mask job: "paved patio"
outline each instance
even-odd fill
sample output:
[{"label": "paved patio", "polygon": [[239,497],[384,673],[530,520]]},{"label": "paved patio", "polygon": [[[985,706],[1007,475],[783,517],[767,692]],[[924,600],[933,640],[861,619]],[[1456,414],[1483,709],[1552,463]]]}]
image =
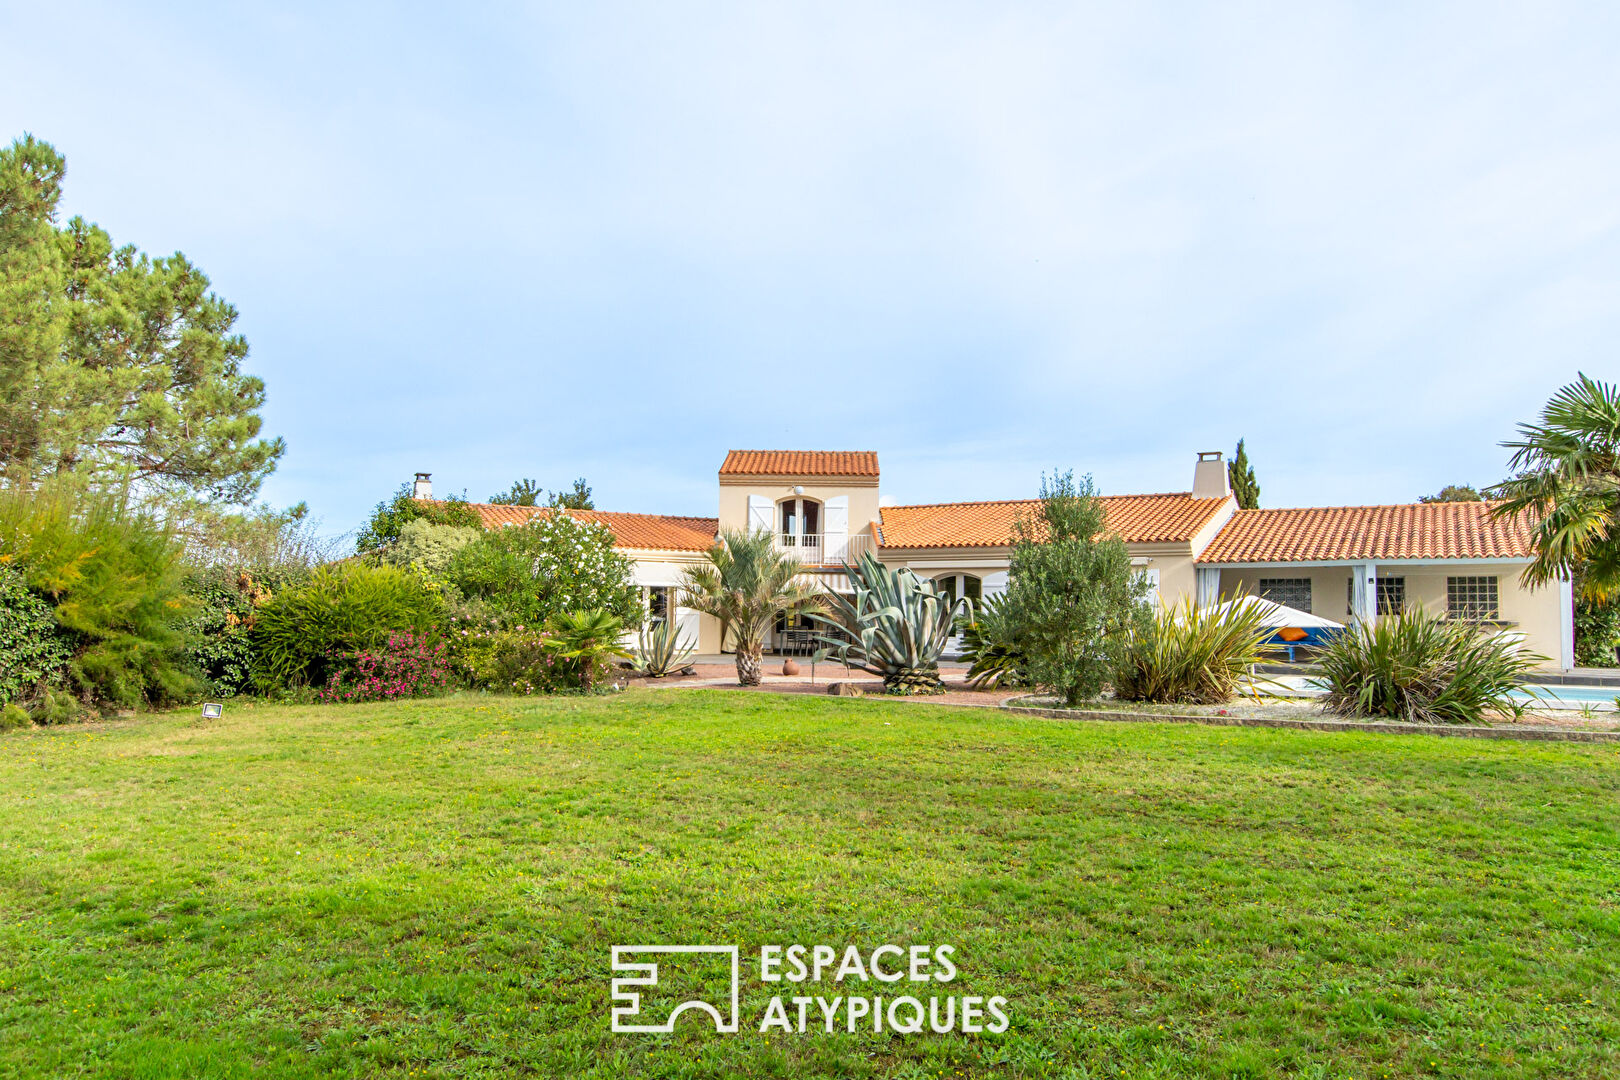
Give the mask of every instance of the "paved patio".
[{"label": "paved patio", "polygon": [[[827,693],[829,685],[835,682],[853,683],[870,695],[882,695],[882,680],[863,672],[844,668],[840,663],[823,663],[816,665],[814,680],[808,661],[795,660],[802,670],[798,676],[782,675],[783,657],[765,657],[763,683],[758,687],[738,686],[735,663],[729,656],[722,661],[711,658],[699,658],[694,661],[695,675],[632,680],[633,685],[656,689],[704,688],[730,689],[741,692],[760,691],[780,693]],[[941,664],[941,673],[948,692],[944,695],[887,698],[887,700],[986,707],[999,705],[1011,698],[1027,694],[1028,690],[978,691],[965,684],[966,664]]]}]

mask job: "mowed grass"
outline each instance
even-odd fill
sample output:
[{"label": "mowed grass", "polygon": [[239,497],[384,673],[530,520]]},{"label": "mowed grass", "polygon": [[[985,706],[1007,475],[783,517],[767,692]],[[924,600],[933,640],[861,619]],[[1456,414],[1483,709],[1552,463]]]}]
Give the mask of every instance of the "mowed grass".
[{"label": "mowed grass", "polygon": [[[0,737],[0,1076],[1113,1077],[1619,1076],[1620,747],[1056,721],[902,703],[714,692],[639,692],[608,699],[457,698],[382,707],[230,707],[219,722],[179,714]],[[887,986],[770,986],[744,961],[743,1034],[719,1036],[689,1013],[673,1036],[609,1032],[609,947],[641,943],[793,944],[954,944],[960,977],[930,992],[1007,996],[1013,1027],[1003,1035],[754,1033],[769,994],[900,994]]]}]

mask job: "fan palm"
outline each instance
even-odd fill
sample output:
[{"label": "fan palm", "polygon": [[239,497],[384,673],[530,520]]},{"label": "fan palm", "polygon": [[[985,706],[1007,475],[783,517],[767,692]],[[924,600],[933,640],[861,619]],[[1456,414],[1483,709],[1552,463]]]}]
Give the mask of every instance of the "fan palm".
[{"label": "fan palm", "polygon": [[1499,518],[1528,514],[1534,531],[1535,556],[1522,575],[1527,584],[1542,585],[1579,572],[1587,597],[1601,601],[1620,589],[1620,387],[1580,375],[1575,383],[1562,387],[1544,407],[1539,422],[1519,425],[1522,438],[1502,444],[1515,451],[1510,466],[1515,475],[1490,490],[1491,497],[1502,500],[1493,511]]},{"label": "fan palm", "polygon": [[560,658],[575,665],[580,688],[586,691],[592,690],[595,682],[613,659],[626,658],[630,655],[618,641],[624,629],[623,622],[618,616],[601,609],[556,613],[546,623],[549,636],[545,646]]},{"label": "fan palm", "polygon": [[771,532],[728,530],[708,553],[708,564],[684,569],[681,583],[684,605],[716,617],[733,631],[736,645],[736,663],[739,685],[753,686],[761,683],[761,659],[763,638],[779,616],[821,604],[822,589],[801,577],[801,563],[777,551]]}]

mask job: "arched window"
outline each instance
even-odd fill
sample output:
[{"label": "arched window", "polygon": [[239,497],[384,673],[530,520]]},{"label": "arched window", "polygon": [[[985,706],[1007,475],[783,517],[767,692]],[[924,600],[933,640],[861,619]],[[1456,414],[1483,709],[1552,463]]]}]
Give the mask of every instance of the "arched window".
[{"label": "arched window", "polygon": [[965,598],[976,605],[982,597],[982,578],[969,574],[945,574],[935,576],[932,580],[936,590],[947,597],[948,603],[954,604],[958,599]]},{"label": "arched window", "polygon": [[[781,546],[785,548],[798,548],[819,549],[821,545],[822,507],[819,501],[810,498],[792,497],[781,501],[778,505],[778,535]],[[808,562],[809,555],[800,556]]]}]

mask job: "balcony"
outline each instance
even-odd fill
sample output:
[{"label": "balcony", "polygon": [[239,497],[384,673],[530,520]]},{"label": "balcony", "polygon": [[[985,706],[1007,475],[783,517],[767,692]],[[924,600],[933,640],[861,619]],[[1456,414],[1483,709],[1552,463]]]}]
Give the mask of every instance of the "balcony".
[{"label": "balcony", "polygon": [[775,536],[777,550],[798,560],[805,565],[837,565],[844,562],[854,563],[872,548],[872,538],[868,535],[852,535],[835,538],[833,548],[827,548],[823,534],[815,533],[805,534],[779,533]]}]

